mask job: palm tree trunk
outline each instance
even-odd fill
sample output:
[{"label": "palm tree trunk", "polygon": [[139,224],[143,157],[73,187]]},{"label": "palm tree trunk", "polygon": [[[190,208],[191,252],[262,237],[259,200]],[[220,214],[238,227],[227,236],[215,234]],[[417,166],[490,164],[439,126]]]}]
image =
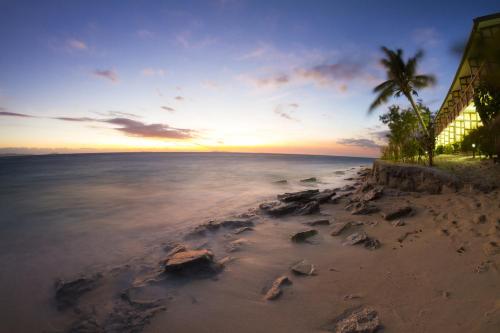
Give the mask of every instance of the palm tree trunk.
[{"label": "palm tree trunk", "polygon": [[427,154],[429,158],[429,166],[433,166],[433,154],[434,144],[430,142],[435,138],[431,136],[429,131],[423,120],[418,107],[412,97],[411,94],[405,94],[408,99],[410,102],[414,110],[423,129],[425,137],[424,139],[425,145],[425,149],[427,150]]},{"label": "palm tree trunk", "polygon": [[411,104],[413,108],[422,127],[427,137],[429,137],[429,133],[427,128],[420,113],[419,109],[414,100],[411,94],[405,94],[406,98],[407,97]]}]

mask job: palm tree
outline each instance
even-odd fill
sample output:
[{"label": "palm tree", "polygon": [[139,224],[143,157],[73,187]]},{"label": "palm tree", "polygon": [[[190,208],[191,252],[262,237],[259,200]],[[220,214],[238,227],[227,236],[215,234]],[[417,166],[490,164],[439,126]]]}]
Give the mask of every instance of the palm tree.
[{"label": "palm tree", "polygon": [[423,119],[419,108],[412,97],[418,95],[417,91],[423,88],[433,85],[436,81],[433,75],[417,75],[416,71],[418,62],[423,56],[423,51],[418,51],[415,56],[410,58],[405,62],[403,58],[403,52],[400,48],[395,51],[389,49],[383,46],[382,49],[386,57],[381,59],[381,63],[387,71],[387,80],[375,87],[373,92],[379,94],[369,108],[369,113],[382,104],[386,103],[391,97],[399,97],[403,95],[408,99],[415,113],[426,136],[430,134],[426,125]]}]

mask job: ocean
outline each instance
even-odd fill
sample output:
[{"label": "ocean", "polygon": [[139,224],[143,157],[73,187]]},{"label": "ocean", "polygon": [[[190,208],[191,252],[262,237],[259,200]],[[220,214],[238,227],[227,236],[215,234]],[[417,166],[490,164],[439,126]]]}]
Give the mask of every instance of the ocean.
[{"label": "ocean", "polygon": [[[50,301],[54,281],[58,278],[66,278],[90,271],[121,264],[159,244],[178,239],[191,227],[211,219],[237,215],[257,206],[260,202],[273,198],[276,194],[310,188],[334,188],[344,184],[349,170],[362,166],[370,166],[373,159],[348,157],[265,154],[213,153],[116,153],[112,154],[84,154],[1,157],[0,165],[0,311],[7,320],[2,323],[11,331],[27,331],[38,326],[50,312]],[[317,183],[306,183],[299,180],[316,176]],[[281,180],[287,180],[286,184],[276,183]]]}]

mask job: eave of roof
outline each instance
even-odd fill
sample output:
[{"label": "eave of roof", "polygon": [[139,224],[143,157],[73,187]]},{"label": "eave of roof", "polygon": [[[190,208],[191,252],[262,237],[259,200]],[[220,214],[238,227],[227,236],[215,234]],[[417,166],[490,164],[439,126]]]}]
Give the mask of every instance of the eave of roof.
[{"label": "eave of roof", "polygon": [[459,79],[461,70],[464,64],[467,59],[467,55],[469,52],[472,45],[473,37],[479,25],[484,22],[496,19],[500,19],[500,12],[475,18],[473,20],[474,23],[466,45],[465,49],[463,53],[462,58],[456,72],[455,76],[451,82],[450,87],[444,99],[442,104],[439,109],[437,115],[439,115],[444,107],[448,98],[452,92],[456,81]]}]

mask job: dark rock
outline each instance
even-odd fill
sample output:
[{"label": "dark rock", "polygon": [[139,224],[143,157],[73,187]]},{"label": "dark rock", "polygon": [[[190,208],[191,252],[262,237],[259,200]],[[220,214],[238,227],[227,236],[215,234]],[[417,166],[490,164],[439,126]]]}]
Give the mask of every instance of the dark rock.
[{"label": "dark rock", "polygon": [[301,204],[297,202],[285,203],[278,201],[272,201],[274,202],[269,202],[261,204],[259,207],[261,210],[271,216],[276,217],[286,215],[294,212],[302,206]]},{"label": "dark rock", "polygon": [[363,232],[355,232],[347,237],[344,242],[344,244],[350,245],[354,245],[365,242],[368,238],[367,234]]},{"label": "dark rock", "polygon": [[326,329],[332,332],[339,333],[374,333],[381,327],[377,311],[369,307],[361,306],[344,311],[341,315],[332,320],[332,322],[326,325]]},{"label": "dark rock", "polygon": [[337,236],[339,235],[350,226],[350,222],[341,222],[333,225],[333,227],[331,233],[332,236]]},{"label": "dark rock", "polygon": [[383,186],[375,186],[369,183],[364,183],[353,195],[353,200],[360,201],[371,201],[377,199],[381,197],[383,193]]},{"label": "dark rock", "polygon": [[340,200],[349,196],[352,195],[352,192],[346,192],[344,193],[336,194],[333,196],[332,196],[328,202],[329,203],[336,204],[340,202]]},{"label": "dark rock", "polygon": [[194,268],[198,267],[203,268],[210,265],[214,263],[213,259],[214,255],[211,251],[206,249],[200,250],[188,250],[176,253],[172,255],[165,260],[165,271],[170,272],[178,271],[183,270],[189,268]]},{"label": "dark rock", "polygon": [[317,220],[305,222],[303,224],[311,226],[329,225],[330,225],[330,221],[327,219],[319,219],[321,220]]},{"label": "dark rock", "polygon": [[341,187],[339,191],[344,192],[350,191],[354,191],[356,188],[354,186],[350,185],[346,185],[342,187],[342,189]]},{"label": "dark rock", "polygon": [[316,201],[312,201],[305,204],[301,207],[297,209],[295,213],[298,215],[308,215],[313,214],[319,212],[320,208],[320,206],[318,202]]},{"label": "dark rock", "polygon": [[409,206],[404,206],[406,207],[400,207],[386,213],[383,213],[383,218],[388,221],[389,221],[402,218],[408,216],[413,213],[413,209]]},{"label": "dark rock", "polygon": [[229,229],[233,229],[245,227],[250,227],[254,226],[254,222],[250,219],[246,219],[242,220],[238,220],[212,221],[196,226],[193,230],[186,235],[185,238],[188,239],[204,236],[209,232],[214,232],[219,231],[221,227]]},{"label": "dark rock", "polygon": [[317,234],[317,230],[313,229],[309,229],[307,230],[301,231],[296,233],[291,236],[291,240],[294,242],[303,242],[307,240],[309,238],[316,235]]},{"label": "dark rock", "polygon": [[251,220],[227,220],[219,222],[220,226],[224,227],[225,228],[233,229],[247,227],[252,227],[254,226],[254,222]]},{"label": "dark rock", "polygon": [[57,305],[58,310],[65,310],[66,308],[74,306],[82,295],[94,289],[97,285],[99,280],[102,276],[101,274],[97,274],[90,277],[81,277],[71,281],[57,280],[55,288],[55,298]]},{"label": "dark rock", "polygon": [[381,244],[379,240],[375,238],[371,237],[367,237],[363,243],[364,247],[370,250],[374,250],[380,248]]},{"label": "dark rock", "polygon": [[311,201],[313,196],[319,194],[319,190],[307,190],[303,191],[295,192],[291,193],[287,193],[281,194],[277,196],[277,199],[283,202],[301,202],[305,203]]},{"label": "dark rock", "polygon": [[300,180],[300,182],[317,182],[317,178],[313,177],[311,177],[309,178]]},{"label": "dark rock", "polygon": [[364,202],[360,202],[358,203],[353,205],[351,209],[351,214],[354,215],[367,215],[379,212],[380,210],[377,206]]},{"label": "dark rock", "polygon": [[255,230],[251,227],[242,227],[240,228],[239,228],[233,231],[234,234],[240,234],[247,231],[251,231]]},{"label": "dark rock", "polygon": [[325,190],[313,196],[311,199],[316,201],[320,203],[324,203],[330,200],[330,199],[334,194],[335,196],[335,192],[330,190]]},{"label": "dark rock", "polygon": [[272,183],[277,184],[286,184],[289,182],[286,180],[277,180],[279,181],[275,181]]},{"label": "dark rock", "polygon": [[282,294],[282,290],[281,288],[283,285],[287,285],[292,283],[292,281],[286,276],[281,276],[274,281],[271,287],[267,292],[264,297],[265,300],[273,300],[277,298]]},{"label": "dark rock", "polygon": [[310,263],[306,260],[302,260],[291,267],[292,272],[299,275],[313,275],[315,271],[315,266]]}]

